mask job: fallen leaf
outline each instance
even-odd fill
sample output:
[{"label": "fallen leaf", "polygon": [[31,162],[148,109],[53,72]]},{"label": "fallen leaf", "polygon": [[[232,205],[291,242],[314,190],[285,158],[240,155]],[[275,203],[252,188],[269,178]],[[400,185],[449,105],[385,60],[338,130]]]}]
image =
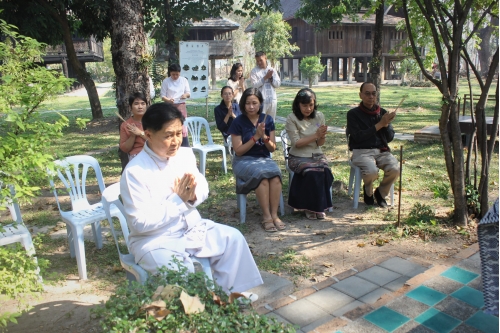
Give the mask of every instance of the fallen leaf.
[{"label": "fallen leaf", "polygon": [[351,252],[350,248],[348,251],[347,249],[347,252]]},{"label": "fallen leaf", "polygon": [[319,282],[318,278],[315,276],[314,276],[309,279],[314,282]]},{"label": "fallen leaf", "polygon": [[355,219],[358,220],[363,220],[363,216],[356,216]]},{"label": "fallen leaf", "polygon": [[214,292],[210,292],[212,293],[214,303],[215,303],[220,306],[225,306],[226,304],[225,302],[221,300],[220,296],[216,295]]},{"label": "fallen leaf", "polygon": [[152,300],[156,300],[160,297],[162,290],[163,292],[164,287],[165,286],[158,286],[152,297]]},{"label": "fallen leaf", "polygon": [[328,277],[332,276],[332,273],[330,272],[325,272],[324,271],[323,276]]},{"label": "fallen leaf", "polygon": [[326,262],[322,264],[323,266],[328,268],[333,266],[333,264],[332,263],[328,263]]},{"label": "fallen leaf", "polygon": [[357,246],[363,248],[361,247],[365,247],[365,243],[359,243]]},{"label": "fallen leaf", "polygon": [[383,239],[376,239],[376,245],[381,246],[383,246],[385,243]]},{"label": "fallen leaf", "polygon": [[167,315],[171,313],[171,311],[167,309],[160,309],[155,312],[153,316],[159,321],[163,320]]},{"label": "fallen leaf", "polygon": [[188,314],[203,312],[205,308],[205,304],[202,303],[197,295],[193,296],[189,296],[188,294],[183,291],[182,291],[180,296],[179,298],[182,303],[183,304],[185,313]]},{"label": "fallen leaf", "polygon": [[173,285],[166,285],[162,291],[161,291],[160,295],[163,300],[169,300],[175,298],[177,298],[179,295],[179,289],[177,286]]},{"label": "fallen leaf", "polygon": [[246,296],[240,293],[236,292],[232,292],[229,296],[229,304],[232,304],[236,299],[241,297],[246,298]]}]

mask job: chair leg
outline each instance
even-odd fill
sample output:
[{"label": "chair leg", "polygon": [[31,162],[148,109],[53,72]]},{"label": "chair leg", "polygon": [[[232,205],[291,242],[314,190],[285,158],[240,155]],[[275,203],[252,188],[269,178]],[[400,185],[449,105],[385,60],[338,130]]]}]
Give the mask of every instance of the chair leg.
[{"label": "chair leg", "polygon": [[87,280],[86,263],[84,245],[84,239],[83,228],[78,226],[72,227],[73,240],[75,252],[78,268],[79,276],[81,280]]},{"label": "chair leg", "polygon": [[35,251],[31,236],[28,234],[23,234],[20,241],[22,245],[25,249],[28,255],[35,255]]},{"label": "chair leg", "polygon": [[97,249],[102,249],[103,245],[102,237],[102,233],[101,228],[100,221],[98,221],[96,222],[91,224],[92,231],[93,233],[94,241],[96,244]]},{"label": "chair leg", "polygon": [[[333,206],[333,198],[332,191],[332,187],[330,187],[330,195],[332,203]],[[333,212],[333,207],[332,207],[327,211],[332,212]]]},{"label": "chair leg", "polygon": [[205,176],[206,164],[206,159],[207,157],[205,153],[201,152],[200,153],[200,173]]},{"label": "chair leg", "polygon": [[392,184],[390,191],[390,197],[391,207],[394,207],[394,184]]},{"label": "chair leg", "polygon": [[361,173],[359,168],[356,168],[355,171],[355,183],[353,197],[354,202],[353,204],[353,208],[356,209],[358,208],[359,199],[359,195],[361,187]]},{"label": "chair leg", "polygon": [[240,212],[240,223],[245,223],[246,219],[246,195],[244,194],[237,194],[238,207]]},{"label": "chair leg", "polygon": [[70,252],[70,256],[71,258],[75,258],[75,254],[74,239],[73,240],[74,236],[72,230],[69,224],[66,224],[67,235],[67,239]]},{"label": "chair leg", "polygon": [[223,158],[223,166],[225,174],[227,174],[227,170],[226,157],[226,153],[225,149],[222,150]]},{"label": "chair leg", "polygon": [[280,204],[280,210],[281,216],[284,216],[285,214],[285,209],[284,200],[282,192],[280,194],[280,201],[279,206]]},{"label": "chair leg", "polygon": [[352,194],[352,190],[353,184],[355,173],[355,169],[352,167],[351,166],[350,171],[348,186],[348,195],[350,196]]}]

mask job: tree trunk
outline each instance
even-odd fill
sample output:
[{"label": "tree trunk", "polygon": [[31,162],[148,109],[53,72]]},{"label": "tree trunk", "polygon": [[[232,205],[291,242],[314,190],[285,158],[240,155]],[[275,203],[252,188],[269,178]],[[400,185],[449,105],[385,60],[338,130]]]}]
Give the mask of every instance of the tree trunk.
[{"label": "tree trunk", "polygon": [[78,79],[84,86],[87,92],[92,112],[92,120],[103,118],[103,114],[98,94],[94,82],[87,71],[83,67],[77,57],[72,38],[72,36],[67,18],[67,13],[64,11],[56,14],[57,15],[57,19],[61,25],[65,47],[68,59],[75,71]]},{"label": "tree trunk", "polygon": [[[373,50],[373,54],[370,71],[371,73],[371,79],[377,90],[380,91],[381,79],[381,68],[382,56],[383,34],[384,6],[384,1],[381,1],[375,13],[375,24],[374,33]],[[378,103],[380,103],[380,94],[377,95]]]},{"label": "tree trunk", "polygon": [[142,65],[143,57],[147,52],[142,10],[143,4],[143,0],[112,0],[111,13],[112,26],[111,37],[112,42],[111,49],[113,66],[116,77],[116,102],[120,114],[124,119],[128,118],[130,112],[128,101],[128,97],[135,92],[142,92],[149,100],[149,82],[147,74],[147,68]]},{"label": "tree trunk", "polygon": [[174,28],[173,24],[174,20],[172,19],[171,2],[170,0],[164,0],[164,6],[165,10],[166,36],[165,47],[167,51],[168,64],[179,63],[178,46],[176,42],[176,37],[174,34]]},{"label": "tree trunk", "polygon": [[[142,65],[142,56],[147,53],[142,9],[143,5],[143,0],[111,0],[111,19],[112,23],[111,38],[112,42],[111,49],[113,66],[116,77],[116,102],[119,113],[123,118],[127,119],[130,113],[128,101],[128,97],[135,92],[142,92],[150,102],[149,82],[147,74],[147,68]],[[128,155],[119,149],[119,155],[122,163],[122,167],[128,163]]]},{"label": "tree trunk", "polygon": [[479,43],[478,56],[479,56],[480,70],[481,74],[484,76],[488,73],[489,65],[491,61],[492,51],[490,45],[491,35],[495,28],[493,27],[498,27],[498,19],[492,16],[490,21],[490,25],[486,26],[486,27],[479,30],[479,38],[481,38],[481,42]]}]

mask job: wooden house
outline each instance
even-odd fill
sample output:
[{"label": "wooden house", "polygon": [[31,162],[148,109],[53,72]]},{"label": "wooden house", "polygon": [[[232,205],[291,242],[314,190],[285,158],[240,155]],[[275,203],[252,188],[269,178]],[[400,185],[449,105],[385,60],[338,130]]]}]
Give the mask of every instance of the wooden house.
[{"label": "wooden house", "polygon": [[[346,17],[326,30],[316,31],[314,27],[303,20],[295,17],[295,14],[301,5],[301,0],[281,0],[281,7],[283,11],[283,18],[292,28],[290,42],[299,46],[300,50],[293,53],[293,57],[288,57],[280,59],[282,80],[286,82],[301,81],[299,66],[300,60],[304,57],[321,53],[321,63],[327,66],[318,81],[350,81],[365,82],[369,76],[368,64],[371,60],[373,52],[373,46],[375,14],[365,18],[363,13],[357,14],[358,20],[354,21]],[[384,16],[382,62],[382,80],[399,79],[398,64],[404,57],[402,50],[402,46],[406,45],[406,32],[397,30],[396,26],[403,18],[397,15],[392,6],[386,9]],[[352,76],[346,74],[352,72]]]},{"label": "wooden house", "polygon": [[[86,38],[82,38],[75,35],[73,37],[73,42],[78,59],[84,68],[87,62],[100,62],[104,61],[103,42],[97,42],[94,37]],[[45,56],[43,58],[45,64],[61,64],[64,75],[68,78],[73,78],[76,80],[71,87],[76,88],[80,88],[83,86],[78,81],[75,70],[67,60],[68,59],[65,44],[47,47]]]}]

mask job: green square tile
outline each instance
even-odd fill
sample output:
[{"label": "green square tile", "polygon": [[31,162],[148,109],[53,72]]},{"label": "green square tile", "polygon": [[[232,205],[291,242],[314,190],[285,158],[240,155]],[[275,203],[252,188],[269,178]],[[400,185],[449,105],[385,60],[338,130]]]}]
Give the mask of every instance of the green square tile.
[{"label": "green square tile", "polygon": [[392,332],[410,320],[409,318],[403,315],[384,306],[364,316],[364,319],[376,325],[389,332]]},{"label": "green square tile", "polygon": [[479,311],[471,317],[464,323],[486,333],[499,333],[499,318],[495,316],[486,314],[482,311]]},{"label": "green square tile", "polygon": [[448,333],[450,332],[461,323],[461,321],[437,310],[435,308],[431,308],[413,320],[417,322],[428,328],[433,330],[438,333]]},{"label": "green square tile", "polygon": [[423,303],[429,306],[432,306],[444,299],[447,295],[428,287],[424,286],[420,286],[415,289],[407,293],[406,296],[407,296]]},{"label": "green square tile", "polygon": [[456,281],[466,284],[470,282],[480,275],[477,274],[455,266],[453,266],[441,274],[441,276],[443,276],[453,280]]},{"label": "green square tile", "polygon": [[484,305],[484,301],[483,294],[482,292],[467,286],[464,286],[450,295],[451,296],[469,304],[477,308],[482,308]]}]

